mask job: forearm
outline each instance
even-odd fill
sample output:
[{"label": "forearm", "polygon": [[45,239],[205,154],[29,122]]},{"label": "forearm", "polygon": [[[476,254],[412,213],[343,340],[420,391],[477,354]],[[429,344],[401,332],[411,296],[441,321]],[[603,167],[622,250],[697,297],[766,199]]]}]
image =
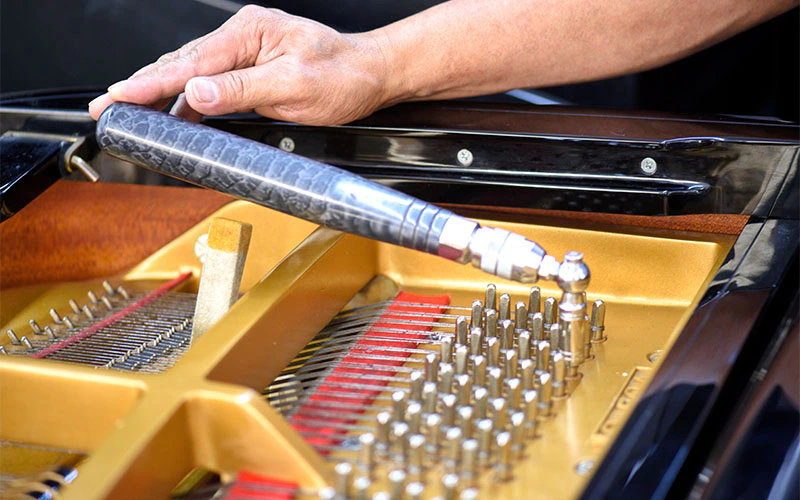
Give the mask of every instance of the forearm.
[{"label": "forearm", "polygon": [[390,73],[387,83],[388,104],[407,100],[440,99],[486,94],[522,87],[536,87],[591,80],[644,70],[668,63],[722,40],[785,11],[797,4],[796,0],[736,0],[714,1],[679,0],[628,0],[616,2],[604,0],[452,0],[370,33],[381,43]]}]

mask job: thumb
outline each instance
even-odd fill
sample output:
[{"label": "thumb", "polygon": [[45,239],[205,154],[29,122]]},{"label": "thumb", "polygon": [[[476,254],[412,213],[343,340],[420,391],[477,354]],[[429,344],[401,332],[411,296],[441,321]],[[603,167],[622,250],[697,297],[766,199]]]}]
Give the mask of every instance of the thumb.
[{"label": "thumb", "polygon": [[187,83],[185,91],[186,100],[191,108],[204,115],[221,115],[275,104],[285,99],[285,86],[278,85],[275,79],[266,68],[269,64],[232,71],[212,76],[191,78]]}]

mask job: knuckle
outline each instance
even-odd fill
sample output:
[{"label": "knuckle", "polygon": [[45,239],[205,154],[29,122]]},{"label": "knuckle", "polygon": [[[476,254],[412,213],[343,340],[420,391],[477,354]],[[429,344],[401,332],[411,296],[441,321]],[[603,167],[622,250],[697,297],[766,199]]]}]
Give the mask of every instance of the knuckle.
[{"label": "knuckle", "polygon": [[223,85],[225,90],[224,92],[226,96],[230,101],[235,102],[240,105],[245,103],[248,99],[248,92],[250,88],[250,80],[246,73],[240,72],[232,72],[226,74]]}]

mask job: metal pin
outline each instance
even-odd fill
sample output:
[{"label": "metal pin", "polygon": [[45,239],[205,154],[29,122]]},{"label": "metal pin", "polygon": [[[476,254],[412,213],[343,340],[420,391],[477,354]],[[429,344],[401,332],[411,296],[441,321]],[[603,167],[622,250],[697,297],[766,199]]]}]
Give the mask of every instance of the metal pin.
[{"label": "metal pin", "polygon": [[449,427],[445,434],[445,464],[446,470],[454,472],[460,462],[461,457],[462,437],[463,437],[461,429],[457,427]]},{"label": "metal pin", "polygon": [[413,370],[410,375],[410,391],[409,400],[414,401],[422,401],[422,391],[423,385],[425,381],[425,372],[420,370]]},{"label": "metal pin", "polygon": [[511,439],[512,443],[511,445],[512,453],[521,456],[524,450],[525,428],[525,415],[521,412],[517,412],[512,414],[510,419],[511,423]]},{"label": "metal pin", "polygon": [[425,487],[423,483],[419,482],[410,482],[407,486],[405,491],[406,495],[406,500],[422,500]]},{"label": "metal pin", "polygon": [[[426,449],[431,456],[438,457],[441,444],[442,417],[436,413],[432,413],[427,416],[425,421],[426,433]],[[435,462],[439,460],[434,460]]]},{"label": "metal pin", "polygon": [[453,473],[443,475],[442,480],[442,484],[444,492],[444,500],[457,500],[457,495],[460,485],[460,480],[458,475]]},{"label": "metal pin", "polygon": [[511,320],[507,319],[502,322],[500,328],[500,348],[504,350],[509,350],[514,348],[514,324]]},{"label": "metal pin", "polygon": [[462,406],[470,404],[470,402],[472,391],[472,378],[468,374],[456,375],[455,382],[457,401],[457,406]]},{"label": "metal pin", "polygon": [[372,484],[371,478],[366,476],[360,476],[355,479],[353,483],[353,487],[355,491],[355,500],[369,500],[369,490]]},{"label": "metal pin", "polygon": [[495,309],[495,311],[497,307],[496,298],[496,286],[493,284],[488,284],[486,288],[485,295],[485,301],[484,301],[486,309]]},{"label": "metal pin", "polygon": [[556,322],[556,299],[553,297],[546,297],[544,304],[544,310],[543,314],[544,326],[545,331],[548,331],[551,325]]},{"label": "metal pin", "polygon": [[487,339],[487,344],[488,366],[499,366],[500,341],[497,337],[493,337]]},{"label": "metal pin", "polygon": [[110,283],[106,280],[105,279],[102,283],[103,288],[105,289],[107,294],[112,296],[115,295],[116,291],[115,290]]},{"label": "metal pin", "polygon": [[452,363],[440,363],[439,368],[439,376],[440,376],[438,389],[440,393],[447,394],[452,393],[452,384],[455,373],[454,368]]},{"label": "metal pin", "polygon": [[87,318],[91,320],[94,319],[94,316],[91,310],[88,306],[89,305],[84,305],[82,309],[83,312]]},{"label": "metal pin", "polygon": [[538,392],[535,390],[524,391],[523,398],[524,403],[523,408],[526,420],[525,431],[526,437],[531,438],[535,437],[538,426]]},{"label": "metal pin", "polygon": [[40,335],[44,333],[40,326],[38,324],[34,319],[30,319],[29,323],[34,334],[36,334]]},{"label": "metal pin", "polygon": [[531,334],[532,340],[536,342],[544,339],[544,320],[542,312],[535,312],[530,318],[530,323],[528,327]]},{"label": "metal pin", "polygon": [[407,404],[406,393],[402,391],[395,391],[391,396],[392,400],[392,404],[393,422],[403,422],[405,417],[406,407]]},{"label": "metal pin", "polygon": [[552,397],[553,391],[551,374],[544,372],[546,373],[540,373],[538,377],[537,391],[539,395],[539,400],[538,404],[539,412],[539,416],[544,417],[549,417],[552,413]]},{"label": "metal pin", "polygon": [[8,353],[5,348],[4,346],[0,345],[0,355],[8,355]]},{"label": "metal pin", "polygon": [[502,396],[502,387],[503,381],[502,370],[498,367],[492,367],[488,370],[487,374],[489,393],[489,398],[494,399]]},{"label": "metal pin", "polygon": [[317,493],[317,497],[321,500],[332,500],[337,499],[338,495],[335,488],[331,487],[326,487],[321,489]]},{"label": "metal pin", "polygon": [[434,382],[425,382],[423,386],[423,408],[425,413],[428,414],[436,413],[436,405],[438,394],[438,384]]},{"label": "metal pin", "polygon": [[71,308],[75,314],[79,314],[82,312],[80,307],[77,302],[73,299],[69,299],[68,303]]},{"label": "metal pin", "polygon": [[473,381],[474,385],[481,386],[486,386],[486,371],[487,365],[486,358],[482,355],[478,355],[473,358]]},{"label": "metal pin", "polygon": [[122,285],[121,285],[117,287],[117,292],[126,300],[130,298],[129,294],[128,293],[123,287]]},{"label": "metal pin", "polygon": [[560,325],[559,323],[554,323],[550,328],[550,341],[549,339],[551,350],[563,349],[562,345],[564,341]]},{"label": "metal pin", "polygon": [[461,406],[458,410],[458,425],[462,432],[464,439],[471,439],[473,434],[473,408],[470,406]]},{"label": "metal pin", "polygon": [[514,350],[509,350],[504,353],[503,361],[504,365],[505,378],[513,378],[517,377],[517,368],[518,364],[517,357],[517,352]]},{"label": "metal pin", "polygon": [[62,322],[61,317],[58,313],[53,307],[49,311],[50,316],[52,317],[55,324],[61,324]]},{"label": "metal pin", "polygon": [[597,300],[593,303],[591,315],[591,334],[592,332],[591,341],[594,343],[601,343],[607,341],[607,337],[605,333],[605,325],[604,327],[605,320],[606,306],[603,300]]},{"label": "metal pin", "polygon": [[455,325],[455,333],[456,343],[460,345],[467,345],[468,340],[467,335],[468,331],[468,327],[467,318],[463,316],[459,316],[456,320]]},{"label": "metal pin", "polygon": [[533,314],[541,311],[541,289],[537,286],[533,286],[530,290],[528,306],[528,310],[529,314]]},{"label": "metal pin", "polygon": [[411,481],[416,482],[421,482],[424,469],[425,445],[426,441],[424,436],[418,433],[409,436],[409,442],[408,446],[409,452],[409,457],[408,470],[411,477]]},{"label": "metal pin", "polygon": [[353,468],[351,464],[347,462],[340,462],[335,466],[334,470],[336,477],[336,488],[337,494],[340,498],[345,499],[350,498],[351,490],[351,484],[353,472]]},{"label": "metal pin", "polygon": [[520,301],[515,304],[515,311],[514,316],[515,326],[515,330],[519,331],[527,329],[527,320],[528,316],[527,309],[525,303]]},{"label": "metal pin", "polygon": [[359,436],[359,467],[365,476],[371,479],[373,474],[375,462],[375,448],[376,442],[375,435],[371,433],[364,433]]},{"label": "metal pin", "polygon": [[99,301],[97,295],[91,290],[90,289],[87,293],[89,299],[91,303],[95,305],[99,304]]},{"label": "metal pin", "polygon": [[19,345],[20,344],[20,340],[12,329],[8,329],[7,332],[7,336],[9,337],[11,344],[15,345]]},{"label": "metal pin", "polygon": [[471,487],[462,490],[459,495],[459,500],[477,500],[479,497],[479,491],[475,487]]},{"label": "metal pin", "polygon": [[480,300],[476,300],[472,302],[471,310],[470,329],[481,328],[482,324],[483,310],[483,306]]},{"label": "metal pin", "polygon": [[482,419],[487,417],[488,402],[488,398],[489,394],[487,389],[483,387],[479,387],[474,390],[473,398],[474,398],[473,408],[474,418],[478,420]]},{"label": "metal pin", "polygon": [[453,337],[443,337],[440,342],[440,349],[441,363],[452,363],[453,361],[452,357],[453,351]]},{"label": "metal pin", "polygon": [[478,452],[479,444],[477,440],[473,439],[468,439],[463,442],[461,476],[465,481],[465,488],[473,488],[475,485],[478,469]]},{"label": "metal pin", "polygon": [[456,408],[457,400],[455,395],[450,394],[446,394],[441,398],[442,410],[442,424],[446,427],[451,427],[455,425],[455,420]]},{"label": "metal pin", "polygon": [[22,336],[20,339],[21,344],[26,348],[29,349],[33,349],[33,347],[30,341],[26,336]]},{"label": "metal pin", "polygon": [[387,452],[389,447],[391,427],[390,426],[392,418],[391,413],[383,411],[376,415],[377,427],[377,441],[375,445],[375,449],[379,455],[381,455]]},{"label": "metal pin", "polygon": [[113,306],[109,298],[105,295],[103,295],[101,299],[102,303],[106,306],[107,309],[113,309]]},{"label": "metal pin", "polygon": [[68,316],[64,316],[62,319],[62,321],[66,327],[70,329],[74,328],[74,325],[70,318]]},{"label": "metal pin", "polygon": [[512,410],[518,410],[521,406],[521,381],[517,378],[506,379],[504,386],[504,396],[507,400]]},{"label": "metal pin", "polygon": [[391,436],[393,448],[393,454],[395,459],[404,466],[408,463],[408,445],[409,427],[406,423],[400,422],[394,422],[391,427]]},{"label": "metal pin", "polygon": [[481,354],[483,349],[483,329],[479,327],[475,327],[470,330],[470,354],[473,356],[477,356]]},{"label": "metal pin", "polygon": [[550,347],[550,343],[547,341],[540,341],[537,345],[536,368],[536,372],[545,372],[549,370]]},{"label": "metal pin", "polygon": [[[50,339],[55,339],[55,334],[51,327],[47,325],[44,330],[45,335]],[[72,326],[69,327],[72,328]]]},{"label": "metal pin", "polygon": [[438,382],[439,378],[439,369],[440,357],[438,353],[430,353],[425,356],[425,363],[426,381],[431,382]]},{"label": "metal pin", "polygon": [[518,345],[518,359],[521,361],[531,358],[531,351],[530,347],[531,343],[531,337],[530,333],[526,330],[522,330],[519,334],[517,339]]},{"label": "metal pin", "polygon": [[457,375],[467,374],[469,356],[468,349],[467,345],[460,345],[456,347],[455,354],[455,371]]},{"label": "metal pin", "polygon": [[489,403],[493,414],[491,415],[493,426],[499,433],[505,429],[507,421],[507,413],[508,405],[505,398],[499,397],[494,399]]},{"label": "metal pin", "polygon": [[503,481],[507,481],[511,479],[511,462],[512,458],[511,445],[511,434],[508,432],[500,432],[496,439],[499,457],[495,469],[497,473],[498,480]]},{"label": "metal pin", "polygon": [[502,323],[504,321],[510,319],[511,315],[511,299],[509,294],[504,293],[499,296],[498,313],[498,321]]},{"label": "metal pin", "polygon": [[381,492],[377,492],[373,495],[371,500],[393,500],[388,492],[380,491]]},{"label": "metal pin", "polygon": [[519,369],[522,391],[532,390],[535,386],[534,381],[534,374],[535,370],[533,361],[529,359],[525,359],[520,362]]},{"label": "metal pin", "polygon": [[489,309],[485,311],[484,324],[484,337],[487,339],[492,338],[497,336],[497,312],[493,309]]},{"label": "metal pin", "polygon": [[421,431],[422,405],[418,402],[413,401],[408,403],[406,410],[405,420],[409,427],[409,432],[412,434],[419,434]]},{"label": "metal pin", "polygon": [[563,354],[559,351],[555,351],[552,357],[553,371],[552,388],[553,392],[552,397],[555,399],[562,399],[566,397],[566,366]]},{"label": "metal pin", "polygon": [[406,477],[405,471],[398,469],[396,469],[389,472],[388,477],[390,484],[390,496],[392,500],[402,500],[405,489]]},{"label": "metal pin", "polygon": [[488,465],[491,459],[493,439],[493,425],[491,420],[487,419],[480,419],[477,424],[478,441],[479,445],[478,458],[481,465]]}]

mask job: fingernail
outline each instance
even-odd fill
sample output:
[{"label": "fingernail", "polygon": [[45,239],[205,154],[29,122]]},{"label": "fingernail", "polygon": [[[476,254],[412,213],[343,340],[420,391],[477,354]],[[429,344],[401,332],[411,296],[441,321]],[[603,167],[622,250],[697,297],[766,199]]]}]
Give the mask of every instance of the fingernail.
[{"label": "fingernail", "polygon": [[127,80],[121,80],[111,85],[107,88],[108,92],[112,92],[119,89],[123,87]]},{"label": "fingernail", "polygon": [[198,78],[191,80],[191,91],[197,101],[201,103],[211,103],[217,100],[218,96],[218,90],[215,83],[208,79],[201,78]]}]

